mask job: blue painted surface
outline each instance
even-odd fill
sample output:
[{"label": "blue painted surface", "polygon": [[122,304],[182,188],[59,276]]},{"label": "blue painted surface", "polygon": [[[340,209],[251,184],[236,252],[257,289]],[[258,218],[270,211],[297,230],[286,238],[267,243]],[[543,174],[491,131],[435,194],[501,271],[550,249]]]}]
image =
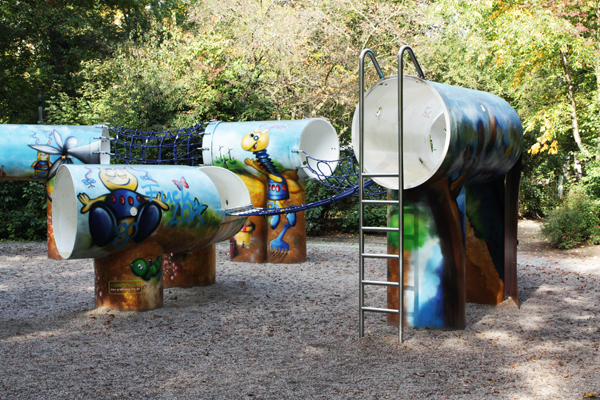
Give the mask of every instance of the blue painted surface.
[{"label": "blue painted surface", "polygon": [[[450,318],[447,313],[456,314],[456,307],[464,307],[464,301],[452,294],[464,287],[464,282],[457,281],[464,276],[464,259],[458,261],[460,265],[456,265],[457,259],[447,244],[453,241],[450,236],[459,236],[464,247],[465,229],[465,212],[466,198],[464,189],[460,191],[456,199],[452,200],[456,205],[456,216],[460,221],[457,232],[445,226],[446,220],[439,220],[441,214],[433,212],[429,197],[421,188],[404,192],[404,234],[405,270],[407,286],[404,293],[405,311],[413,314],[405,319],[407,325],[414,328],[455,329],[460,321]],[[391,207],[392,211],[388,215],[388,227],[398,227],[398,207]],[[397,233],[389,233],[388,238],[388,249],[394,248],[397,255]],[[392,191],[392,199],[397,199],[398,191]]]},{"label": "blue painted surface", "polygon": [[[73,184],[73,195],[77,197],[77,209],[74,214],[77,220],[77,233],[71,258],[99,258],[118,251],[129,244],[140,242],[160,233],[160,243],[165,247],[165,251],[175,253],[208,243],[218,231],[225,212],[222,208],[219,191],[209,176],[196,167],[178,166],[68,165],[69,174],[59,172],[55,185],[55,195],[63,186],[63,180],[70,180]],[[62,216],[56,215],[55,227],[60,228]]]},{"label": "blue painted surface", "polygon": [[490,93],[433,82],[426,81],[440,95],[449,114],[450,126],[450,143],[446,157],[440,170],[447,171],[447,176],[451,176],[455,173],[462,174],[466,172],[468,176],[468,181],[473,183],[490,181],[505,174],[516,162],[522,153],[523,141],[523,129],[519,118],[515,110],[504,100]]},{"label": "blue painted surface", "polygon": [[418,274],[420,275],[418,289],[419,293],[418,302],[415,306],[412,326],[416,328],[443,328],[445,323],[444,312],[444,302],[442,285],[443,265],[444,261],[439,243],[439,238],[436,238],[431,244],[427,243],[421,252],[428,252],[428,257],[423,268],[416,265]]},{"label": "blue painted surface", "polygon": [[[289,121],[268,121],[223,123],[219,122],[211,124],[206,128],[206,133],[203,144],[206,148],[210,140],[210,156],[205,151],[204,158],[206,163],[214,162],[222,157],[243,162],[247,158],[253,158],[251,152],[244,150],[240,145],[244,136],[255,130],[267,131],[270,138],[268,146],[268,152],[271,159],[277,161],[284,169],[297,169],[301,164],[298,153],[292,153],[293,150],[297,150],[301,134],[310,120],[291,120]],[[248,172],[255,173],[251,167],[247,167]]]},{"label": "blue painted surface", "polygon": [[86,146],[99,141],[98,137],[102,136],[102,126],[26,125],[9,125],[0,125],[0,167],[2,171],[0,179],[47,179],[52,166],[59,162],[59,164],[66,163],[80,164],[84,162],[91,162],[84,155],[89,154],[89,150],[70,153],[63,157],[63,149],[67,146],[72,149],[83,150]]}]

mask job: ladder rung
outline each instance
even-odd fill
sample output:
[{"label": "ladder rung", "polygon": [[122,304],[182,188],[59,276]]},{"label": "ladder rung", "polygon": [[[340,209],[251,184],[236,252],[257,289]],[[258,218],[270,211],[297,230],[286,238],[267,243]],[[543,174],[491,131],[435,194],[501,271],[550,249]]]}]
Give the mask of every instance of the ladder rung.
[{"label": "ladder rung", "polygon": [[392,206],[396,205],[396,207],[399,203],[398,200],[363,200],[362,203],[365,204],[384,205],[392,205]]},{"label": "ladder rung", "polygon": [[396,233],[400,231],[400,228],[388,227],[362,227],[363,232],[364,231],[371,232],[396,232]]},{"label": "ladder rung", "polygon": [[381,308],[371,307],[362,307],[360,308],[364,311],[374,312],[385,313],[398,314],[398,310],[394,309]]},{"label": "ladder rung", "polygon": [[363,257],[372,258],[391,259],[399,259],[399,256],[396,254],[377,254],[367,253],[363,253],[362,255]]},{"label": "ladder rung", "polygon": [[363,173],[362,176],[365,177],[398,177],[399,179],[399,174],[397,173]]},{"label": "ladder rung", "polygon": [[399,286],[398,282],[380,281],[374,281],[366,280],[362,280],[362,284],[367,285],[387,286],[390,287],[399,287]]},{"label": "ladder rung", "polygon": [[[384,286],[395,287],[399,287],[399,286],[398,282],[384,281],[375,281],[363,280],[362,282],[363,284],[374,285]],[[406,285],[402,288],[406,291],[407,290],[411,290],[413,291],[417,289],[413,286],[410,286]]]},{"label": "ladder rung", "polygon": [[[398,310],[394,309],[386,309],[370,307],[362,307],[363,312],[364,311],[369,311],[374,312],[387,313],[398,314]],[[413,317],[415,312],[405,311],[404,314],[405,315],[409,317]]]},{"label": "ladder rung", "polygon": [[[363,280],[362,282],[363,284],[374,285],[384,286],[395,287],[399,287],[399,286],[398,282],[386,281],[377,281]],[[413,286],[410,286],[406,285],[402,288],[406,291],[406,290],[410,290],[414,291],[417,289]]]}]

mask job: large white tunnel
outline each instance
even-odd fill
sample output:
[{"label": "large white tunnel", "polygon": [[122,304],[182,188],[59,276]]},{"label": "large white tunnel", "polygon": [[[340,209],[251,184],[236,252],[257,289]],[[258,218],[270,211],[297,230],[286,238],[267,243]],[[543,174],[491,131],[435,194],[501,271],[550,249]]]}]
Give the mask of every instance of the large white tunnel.
[{"label": "large white tunnel", "polygon": [[[454,178],[466,173],[469,182],[478,182],[493,179],[507,172],[518,159],[522,151],[523,131],[518,115],[507,102],[493,94],[431,82],[412,76],[404,76],[404,98],[403,103],[404,125],[403,147],[404,189],[413,188],[444,176]],[[366,92],[364,108],[364,170],[371,173],[398,173],[398,76],[390,76],[379,81]],[[360,147],[359,138],[359,107],[356,108],[352,128],[353,147],[358,157]],[[391,189],[398,189],[398,178],[373,178],[378,184]]]},{"label": "large white tunnel", "polygon": [[[245,136],[253,132],[258,132],[269,136],[268,144],[265,150],[269,158],[278,162],[285,169],[297,170],[299,179],[315,179],[319,177],[312,171],[317,171],[323,175],[332,174],[336,167],[339,156],[339,140],[334,127],[326,120],[322,118],[312,118],[300,120],[230,122],[215,122],[208,125],[206,129],[203,141],[203,159],[206,164],[219,164],[224,160],[236,160],[241,162],[243,167],[244,160],[252,156],[251,152],[242,148],[242,141]],[[322,168],[315,159],[329,161],[326,169]],[[251,172],[251,167],[244,167]]]},{"label": "large white tunnel", "polygon": [[57,248],[62,258],[101,258],[151,239],[161,245],[165,253],[193,252],[218,241],[226,240],[242,228],[248,217],[232,216],[230,212],[252,208],[249,192],[242,180],[233,173],[225,169],[214,167],[127,165],[65,165],[59,169],[55,180],[53,222]]}]

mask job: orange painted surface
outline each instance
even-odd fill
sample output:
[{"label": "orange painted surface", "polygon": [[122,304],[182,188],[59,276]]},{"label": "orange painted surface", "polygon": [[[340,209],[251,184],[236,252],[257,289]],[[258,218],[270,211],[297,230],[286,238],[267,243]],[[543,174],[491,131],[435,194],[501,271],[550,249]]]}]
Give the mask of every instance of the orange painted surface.
[{"label": "orange painted surface", "polygon": [[231,261],[240,262],[263,263],[267,262],[267,219],[261,216],[251,216],[242,230],[232,238],[230,257]]},{"label": "orange painted surface", "polygon": [[500,303],[504,300],[504,284],[497,272],[487,245],[484,240],[477,238],[471,225],[467,217],[466,230],[466,269],[465,273],[466,287],[466,301],[472,303],[496,305]]},{"label": "orange painted surface", "polygon": [[[387,260],[387,269],[388,271],[387,282],[399,282],[399,264],[398,260]],[[388,287],[387,290],[387,308],[398,310],[398,295],[399,291],[398,288]],[[405,250],[404,253],[404,284],[405,286],[409,284],[410,262],[411,253]],[[398,314],[387,314],[387,324],[398,326]],[[388,240],[387,250],[387,254],[398,254],[398,247],[392,244]],[[405,320],[403,326],[407,326],[407,322]]]},{"label": "orange painted surface", "polygon": [[174,254],[164,254],[162,266],[163,270],[163,280],[165,288],[178,287],[189,287],[210,285],[215,283],[216,269],[216,248],[214,244],[195,252]]},{"label": "orange painted surface", "polygon": [[[47,246],[48,258],[53,259],[62,259],[58,251],[55,241],[54,237],[54,233],[52,221],[52,202],[47,198]],[[46,187],[47,192],[51,199],[53,194],[54,184],[54,178],[47,182]]]},{"label": "orange painted surface", "polygon": [[[261,216],[251,216],[242,230],[236,234],[231,242],[230,260],[237,262],[266,263],[268,259],[267,254],[267,219]],[[255,208],[266,208],[267,204],[266,199],[266,176],[257,177],[248,175],[238,175],[245,183],[250,193],[252,204]]]},{"label": "orange painted surface", "polygon": [[162,266],[162,259],[163,251],[162,247],[150,241],[144,241],[136,246],[118,253],[94,260],[95,276],[95,299],[96,307],[107,307],[120,310],[134,310],[138,311],[155,309],[163,306],[163,289],[162,268],[158,269],[156,274],[152,276],[139,276],[133,273],[132,269],[139,265],[149,265],[158,261]]}]

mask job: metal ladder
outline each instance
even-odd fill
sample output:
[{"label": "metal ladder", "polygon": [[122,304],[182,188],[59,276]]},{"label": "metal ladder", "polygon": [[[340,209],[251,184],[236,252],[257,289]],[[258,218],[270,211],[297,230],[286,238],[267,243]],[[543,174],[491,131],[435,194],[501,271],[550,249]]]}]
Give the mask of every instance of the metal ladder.
[{"label": "metal ladder", "polygon": [[[398,314],[398,342],[403,343],[404,297],[404,262],[403,258],[404,248],[404,223],[403,192],[404,188],[403,169],[403,84],[404,67],[403,60],[404,53],[408,52],[420,78],[424,79],[423,73],[410,46],[403,46],[398,53],[398,174],[392,173],[365,173],[364,168],[364,71],[366,55],[370,58],[380,79],[385,77],[379,65],[373,52],[369,49],[363,50],[360,56],[359,69],[359,194],[359,337],[364,337],[364,328],[365,312],[372,312],[394,314]],[[365,200],[364,186],[366,178],[376,177],[398,177],[398,200]],[[379,205],[398,206],[398,228],[382,227],[372,227],[364,226],[364,205]],[[365,258],[388,259],[397,259],[399,266],[398,282],[393,282],[373,280],[365,280]],[[364,244],[364,232],[398,232],[398,255],[392,254],[379,254],[365,253]],[[398,288],[398,309],[370,307],[365,307],[365,289],[367,285]],[[414,285],[410,288],[414,290]]]}]

